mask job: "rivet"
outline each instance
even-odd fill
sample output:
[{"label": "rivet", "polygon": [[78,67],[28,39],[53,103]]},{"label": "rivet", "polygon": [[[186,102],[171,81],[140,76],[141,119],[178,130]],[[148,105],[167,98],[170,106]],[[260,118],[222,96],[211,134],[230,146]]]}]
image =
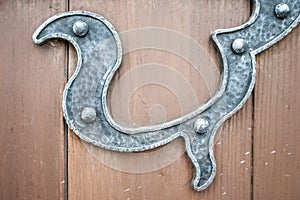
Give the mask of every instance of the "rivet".
[{"label": "rivet", "polygon": [[194,123],[194,131],[197,133],[202,134],[206,133],[208,128],[210,124],[209,119],[205,117],[204,117],[197,119]]},{"label": "rivet", "polygon": [[74,34],[80,37],[84,36],[88,33],[89,29],[88,24],[86,22],[80,21],[76,21],[73,26],[73,30]]},{"label": "rivet", "polygon": [[284,3],[280,3],[276,5],[275,8],[275,14],[277,18],[282,19],[286,18],[290,12],[290,9],[288,5]]},{"label": "rivet", "polygon": [[245,40],[240,38],[236,39],[235,39],[232,44],[232,48],[235,53],[240,54],[241,54],[245,52],[247,48],[247,44]]},{"label": "rivet", "polygon": [[96,110],[94,108],[90,107],[86,107],[82,110],[81,114],[81,118],[84,122],[89,123],[91,123],[95,121],[96,117]]}]

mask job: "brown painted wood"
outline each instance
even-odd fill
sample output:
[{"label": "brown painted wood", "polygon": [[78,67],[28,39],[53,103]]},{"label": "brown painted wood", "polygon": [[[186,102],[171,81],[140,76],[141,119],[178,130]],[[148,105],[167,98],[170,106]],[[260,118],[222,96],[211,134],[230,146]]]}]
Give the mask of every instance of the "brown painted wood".
[{"label": "brown painted wood", "polygon": [[65,83],[65,47],[64,43],[53,42],[42,47],[38,47],[33,43],[31,38],[34,31],[43,21],[54,14],[65,10],[66,6],[64,1],[7,1],[0,1],[0,48],[0,58],[1,62],[0,67],[0,144],[0,199],[63,199],[64,182],[64,139],[63,124],[61,108],[61,100],[62,90]]},{"label": "brown painted wood", "polygon": [[[124,154],[102,150],[81,142],[71,131],[68,137],[68,199],[232,199],[300,199],[299,146],[299,106],[299,61],[298,51],[300,34],[298,28],[278,44],[260,55],[257,60],[258,74],[254,96],[246,104],[237,114],[225,123],[216,139],[215,152],[217,163],[217,175],[211,186],[203,192],[194,192],[190,186],[193,173],[193,166],[185,154],[180,156],[184,147],[182,140],[177,140],[164,147],[144,153]],[[0,199],[63,199],[64,193],[64,139],[64,128],[61,109],[62,90],[65,83],[65,68],[67,57],[64,43],[54,41],[42,47],[35,46],[31,40],[31,35],[41,22],[56,13],[66,10],[67,6],[66,1],[0,1],[1,28],[0,33],[1,57],[0,78],[0,154]],[[126,124],[134,122],[140,125],[145,125],[173,119],[194,109],[208,99],[215,88],[208,89],[204,79],[192,64],[178,56],[162,50],[144,49],[126,54],[121,68],[112,84],[110,101],[112,114],[116,121]],[[118,1],[91,1],[87,2],[71,0],[70,10],[84,9],[102,14],[116,27],[120,34],[127,30],[153,26],[175,30],[192,38],[205,49],[213,62],[218,62],[214,48],[208,40],[211,31],[216,29],[236,26],[247,20],[250,10],[249,2],[245,0],[239,2],[221,1],[142,1],[138,0]],[[122,115],[124,102],[122,95],[117,92],[124,90],[124,85],[118,85],[124,76],[129,75],[128,84],[135,85],[138,80],[135,74],[130,74],[142,64],[159,63],[167,66],[183,77],[171,77],[169,84],[179,84],[179,94],[158,84],[140,85],[133,92],[131,98],[124,100],[133,119],[124,119]],[[173,156],[180,157],[166,167],[148,173],[128,173],[119,169],[143,169],[153,163],[162,162]],[[178,96],[184,94],[185,88],[195,92],[196,98],[191,93],[188,99],[190,104],[186,105],[178,100]],[[70,75],[75,66],[76,56],[72,48],[70,55]],[[188,80],[189,88],[183,87],[183,80]],[[253,185],[251,185],[251,167],[253,163]],[[219,78],[213,77],[210,81],[214,84]],[[157,77],[170,75],[159,72]],[[210,60],[203,60],[204,65],[209,65]],[[137,75],[144,76],[143,71],[138,71]],[[252,142],[254,154],[252,159]],[[114,166],[106,166],[103,162]],[[162,106],[152,106],[158,104]]]},{"label": "brown painted wood", "polygon": [[[106,166],[98,160],[100,153],[106,160],[121,159],[125,158],[116,153],[106,152],[84,145],[71,131],[68,140],[68,174],[69,178],[68,183],[69,199],[123,199],[127,200],[142,199],[251,199],[251,172],[252,104],[250,99],[238,114],[225,123],[216,141],[215,152],[218,167],[216,177],[212,185],[203,192],[194,192],[190,186],[193,174],[193,166],[185,154],[170,165],[153,172],[143,173],[127,173]],[[217,62],[215,50],[209,40],[210,33],[216,29],[236,26],[247,20],[250,14],[250,6],[248,0],[238,1],[181,1],[177,0],[163,1],[154,0],[150,1],[131,0],[125,1],[82,1],[70,0],[70,10],[88,10],[101,14],[111,22],[119,32],[144,27],[158,27],[175,30],[189,36],[202,45],[215,62]],[[150,63],[159,63],[167,65],[174,69],[188,80],[196,93],[199,105],[209,97],[209,92],[206,88],[202,76],[194,72],[190,63],[167,52],[154,50],[141,50],[124,55],[122,67],[114,80],[112,87],[118,83],[126,73],[131,71],[139,65]],[[128,106],[133,120],[140,125],[149,124],[149,113],[147,108],[155,103],[162,103],[168,115],[164,118],[158,118],[162,115],[159,107],[154,113],[156,123],[161,120],[168,120],[180,116],[180,106],[170,91],[154,85],[137,88],[128,102]],[[140,156],[141,161],[132,162],[124,160],[120,165],[128,165],[132,167],[143,166],[143,162],[152,163],[148,161],[154,150]],[[122,98],[113,95],[113,89],[111,89],[111,106],[112,113],[114,108],[120,106]],[[163,159],[170,155],[165,147],[161,147],[162,153],[153,158],[153,162]],[[71,48],[70,61],[70,72],[74,71],[76,56]],[[178,147],[183,147],[179,140],[170,144],[171,152],[175,151]],[[114,117],[117,120],[124,121],[116,110]],[[136,84],[136,77],[129,78],[129,84]],[[185,111],[195,110],[196,105],[194,104]],[[213,82],[219,79],[215,77],[209,81]],[[180,82],[176,78],[173,83]],[[91,151],[98,152],[92,155]],[[143,76],[142,71],[139,75]]]},{"label": "brown painted wood", "polygon": [[258,57],[258,74],[255,92],[255,104],[254,109],[255,113],[254,134],[254,182],[253,187],[255,200],[272,199],[272,200],[293,199],[300,199],[300,162],[299,158],[300,154],[300,148],[299,144],[300,138],[299,131],[300,115],[300,91],[299,87],[300,65],[299,51],[300,43],[300,29],[298,27],[286,38]]}]

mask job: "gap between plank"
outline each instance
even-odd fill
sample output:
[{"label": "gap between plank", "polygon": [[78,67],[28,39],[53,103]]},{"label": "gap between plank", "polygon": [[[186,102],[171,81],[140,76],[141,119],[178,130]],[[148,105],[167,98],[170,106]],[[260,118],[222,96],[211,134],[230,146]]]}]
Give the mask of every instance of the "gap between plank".
[{"label": "gap between plank", "polygon": [[[68,200],[68,127],[64,118],[63,118],[64,136],[64,200]],[[69,78],[69,44],[66,40],[65,45],[66,64],[66,72],[65,76],[66,78],[66,82],[68,82]],[[66,11],[69,11],[70,9],[70,0],[66,0]]]}]

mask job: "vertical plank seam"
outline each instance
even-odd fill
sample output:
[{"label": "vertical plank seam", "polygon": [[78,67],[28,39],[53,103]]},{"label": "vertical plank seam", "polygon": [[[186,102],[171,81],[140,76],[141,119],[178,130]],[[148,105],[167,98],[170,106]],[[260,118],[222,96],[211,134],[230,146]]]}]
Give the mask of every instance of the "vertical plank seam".
[{"label": "vertical plank seam", "polygon": [[252,93],[252,97],[251,99],[252,103],[251,107],[252,105],[251,113],[252,111],[251,120],[251,156],[250,165],[251,169],[250,174],[250,199],[253,200],[253,187],[254,179],[253,181],[254,169],[254,131],[255,113],[255,94],[254,89]]},{"label": "vertical plank seam", "polygon": [[[68,200],[68,127],[67,127],[65,119],[63,119],[64,127],[64,200]],[[66,53],[68,53],[68,45],[66,45]],[[67,55],[66,57],[68,57]]]},{"label": "vertical plank seam", "polygon": [[[68,127],[64,118],[63,117],[64,131],[64,200],[68,200]],[[66,82],[68,81],[69,77],[69,43],[67,42],[65,42],[65,47],[66,65],[66,72],[65,76],[66,78]],[[70,0],[66,0],[65,5],[66,3],[66,11],[69,11],[70,9]]]},{"label": "vertical plank seam", "polygon": [[[255,87],[254,87],[252,92],[252,96],[251,101],[252,101],[251,106],[251,141],[251,152],[250,169],[250,199],[253,200],[254,198],[253,188],[254,180],[254,132],[255,114]],[[251,16],[254,9],[254,3],[250,3],[250,14]],[[256,66],[257,68],[257,63]]]}]

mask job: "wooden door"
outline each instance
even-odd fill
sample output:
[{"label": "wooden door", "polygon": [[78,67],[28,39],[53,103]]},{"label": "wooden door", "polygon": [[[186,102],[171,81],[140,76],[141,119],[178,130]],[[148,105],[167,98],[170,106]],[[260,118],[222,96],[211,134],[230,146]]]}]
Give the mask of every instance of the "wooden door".
[{"label": "wooden door", "polygon": [[[35,45],[31,38],[34,31],[41,23],[54,14],[70,10],[88,10],[102,15],[111,22],[120,33],[150,27],[176,31],[194,40],[203,48],[210,59],[208,62],[219,65],[217,54],[209,38],[211,32],[219,28],[227,28],[239,25],[246,21],[251,13],[251,5],[249,0],[232,1],[226,0],[94,0],[85,1],[73,0],[50,0],[44,1],[0,0],[0,42],[1,46],[0,85],[0,199],[122,199],[126,200],[145,199],[151,200],[166,199],[246,199],[262,200],[267,199],[300,199],[300,148],[298,144],[300,140],[300,94],[299,84],[300,66],[299,48],[300,44],[300,31],[299,27],[294,30],[284,39],[257,57],[257,82],[253,93],[243,108],[235,115],[224,123],[216,138],[214,149],[217,163],[217,174],[212,184],[203,192],[194,192],[191,187],[194,166],[183,151],[183,142],[179,139],[160,149],[140,154],[122,154],[101,150],[83,142],[67,127],[64,121],[61,108],[62,92],[66,82],[74,70],[77,58],[74,49],[64,41],[52,41],[41,47]],[[142,49],[125,54],[121,68],[114,80],[113,85],[116,91],[122,91],[119,81],[139,66],[151,63],[157,63],[168,66],[187,81],[197,97],[192,105],[180,105],[175,96],[185,92],[183,88],[176,94],[160,85],[143,85],[132,92],[127,104],[132,120],[141,125],[173,119],[205,102],[216,88],[207,89],[207,84],[215,86],[219,79],[217,73],[206,83],[203,77],[193,68],[191,63],[172,53],[155,49]],[[121,105],[119,93],[114,93],[111,88],[111,110],[115,109],[115,118],[123,121],[122,116],[118,116],[118,109]],[[148,168],[149,158],[162,163],[172,156],[177,158],[159,167]],[[135,84],[136,76],[129,75],[126,84]],[[144,76],[146,72],[141,70],[134,74]],[[170,81],[175,84],[181,81],[176,77]],[[139,173],[131,171],[133,169],[140,169]],[[111,163],[116,157],[119,162]],[[186,110],[182,111],[180,106],[185,106]]]}]

